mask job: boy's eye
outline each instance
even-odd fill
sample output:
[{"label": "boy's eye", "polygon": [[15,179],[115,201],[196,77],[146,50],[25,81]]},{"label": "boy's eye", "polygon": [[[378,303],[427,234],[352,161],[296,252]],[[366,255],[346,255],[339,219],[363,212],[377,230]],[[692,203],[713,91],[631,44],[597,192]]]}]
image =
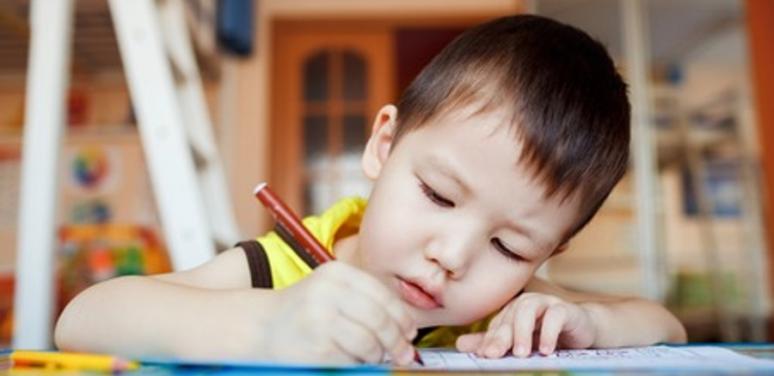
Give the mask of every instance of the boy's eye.
[{"label": "boy's eye", "polygon": [[505,246],[499,238],[492,238],[491,241],[492,244],[498,252],[499,252],[510,259],[520,261],[526,261],[523,257],[515,253]]},{"label": "boy's eye", "polygon": [[456,205],[452,201],[447,199],[436,192],[426,184],[424,182],[420,182],[420,186],[424,194],[433,202],[438,205],[442,207],[452,208]]}]

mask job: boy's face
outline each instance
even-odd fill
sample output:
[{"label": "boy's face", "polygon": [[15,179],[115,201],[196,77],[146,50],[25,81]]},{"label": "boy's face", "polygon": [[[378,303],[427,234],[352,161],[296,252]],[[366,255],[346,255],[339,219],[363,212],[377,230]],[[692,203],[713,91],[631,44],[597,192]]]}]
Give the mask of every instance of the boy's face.
[{"label": "boy's face", "polygon": [[473,322],[500,308],[522,289],[537,269],[553,252],[562,247],[561,236],[576,221],[577,203],[574,198],[561,203],[559,197],[544,200],[544,188],[518,160],[520,147],[502,112],[496,111],[472,115],[470,109],[463,109],[438,117],[422,127],[405,134],[391,150],[396,110],[394,106],[385,106],[380,112],[374,124],[374,130],[363,157],[365,174],[375,182],[358,236],[357,246],[352,262],[371,273],[396,292],[411,308],[419,326],[458,325]]}]

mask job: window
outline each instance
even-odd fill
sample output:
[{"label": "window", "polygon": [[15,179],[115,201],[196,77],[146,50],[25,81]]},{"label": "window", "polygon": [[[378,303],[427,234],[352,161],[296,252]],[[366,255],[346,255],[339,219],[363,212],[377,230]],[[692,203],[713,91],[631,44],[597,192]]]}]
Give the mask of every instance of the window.
[{"label": "window", "polygon": [[367,137],[368,118],[374,114],[367,114],[367,107],[369,83],[367,78],[368,62],[355,50],[330,48],[314,52],[304,61],[303,68],[302,108],[303,192],[303,198],[305,214],[319,214],[341,197],[356,195],[366,196],[370,188],[370,182],[362,173],[360,166],[360,159]]}]

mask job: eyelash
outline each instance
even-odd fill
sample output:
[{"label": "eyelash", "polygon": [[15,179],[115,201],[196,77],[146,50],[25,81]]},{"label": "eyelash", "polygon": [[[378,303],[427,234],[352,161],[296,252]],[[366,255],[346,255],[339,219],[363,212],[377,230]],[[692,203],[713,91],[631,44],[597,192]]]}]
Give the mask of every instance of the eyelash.
[{"label": "eyelash", "polygon": [[424,195],[431,201],[437,205],[446,208],[452,208],[456,206],[453,201],[447,199],[439,194],[431,188],[424,182],[420,181],[420,187]]},{"label": "eyelash", "polygon": [[492,238],[491,243],[497,251],[512,261],[527,261],[523,257],[515,253],[514,253],[505,246],[500,239],[496,238]]},{"label": "eyelash", "polygon": [[[420,181],[420,188],[425,196],[436,205],[446,208],[451,208],[455,207],[454,202],[443,197],[436,192],[424,182]],[[491,243],[496,250],[507,258],[512,261],[525,261],[524,258],[508,249],[499,238],[492,238]]]}]

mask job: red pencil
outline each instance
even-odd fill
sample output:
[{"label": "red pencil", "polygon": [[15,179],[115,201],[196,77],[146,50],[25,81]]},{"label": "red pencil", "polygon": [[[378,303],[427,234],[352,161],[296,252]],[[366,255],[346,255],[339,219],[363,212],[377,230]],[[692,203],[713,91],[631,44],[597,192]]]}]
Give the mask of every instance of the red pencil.
[{"label": "red pencil", "polygon": [[[254,190],[254,196],[267,208],[270,213],[284,230],[286,230],[301,247],[320,264],[334,260],[334,258],[305,227],[298,216],[269,188],[266,182],[262,182],[257,185]],[[414,360],[419,364],[424,365],[419,353],[415,349]]]},{"label": "red pencil", "polygon": [[305,227],[298,216],[268,187],[267,183],[264,182],[257,185],[253,192],[255,196],[268,210],[274,218],[304,249],[308,253],[320,264],[325,262],[334,260],[334,258]]}]

